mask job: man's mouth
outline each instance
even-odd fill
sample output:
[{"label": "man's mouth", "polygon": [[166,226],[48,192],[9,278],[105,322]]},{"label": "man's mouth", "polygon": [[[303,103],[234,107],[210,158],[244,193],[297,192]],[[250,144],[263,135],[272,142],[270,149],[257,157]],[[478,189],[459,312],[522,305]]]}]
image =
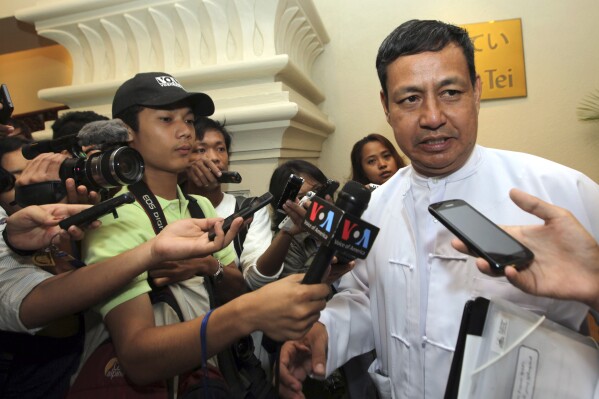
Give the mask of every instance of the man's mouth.
[{"label": "man's mouth", "polygon": [[435,137],[433,138],[426,139],[420,142],[420,146],[424,151],[431,152],[441,152],[446,150],[450,148],[451,142],[451,137]]},{"label": "man's mouth", "polygon": [[435,139],[431,139],[423,141],[423,144],[430,145],[434,145],[443,144],[444,142],[448,140],[448,138],[433,138]]}]

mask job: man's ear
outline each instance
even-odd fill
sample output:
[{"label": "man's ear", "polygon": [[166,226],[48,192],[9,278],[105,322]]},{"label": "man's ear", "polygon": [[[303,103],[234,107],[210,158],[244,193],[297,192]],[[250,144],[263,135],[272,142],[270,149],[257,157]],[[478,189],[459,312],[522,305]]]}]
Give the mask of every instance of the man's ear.
[{"label": "man's ear", "polygon": [[380,100],[384,110],[386,117],[387,122],[389,122],[389,112],[387,98],[383,90],[381,90],[380,93]]},{"label": "man's ear", "polygon": [[480,108],[480,104],[482,93],[482,84],[481,80],[480,75],[477,75],[474,87],[474,96],[477,112],[478,112]]}]

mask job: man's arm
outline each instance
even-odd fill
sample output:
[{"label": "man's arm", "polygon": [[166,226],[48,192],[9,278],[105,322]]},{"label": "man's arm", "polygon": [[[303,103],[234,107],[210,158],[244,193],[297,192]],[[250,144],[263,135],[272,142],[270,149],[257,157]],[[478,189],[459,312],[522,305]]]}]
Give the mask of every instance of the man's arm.
[{"label": "man's arm", "polygon": [[[110,311],[106,316],[105,321],[126,374],[134,383],[142,385],[173,376],[192,369],[201,364],[200,330],[202,318],[166,326],[155,327],[152,309],[148,296],[144,294],[121,304]],[[211,357],[228,347],[239,338],[260,329],[275,340],[297,339],[304,335],[318,318],[320,310],[324,308],[329,290],[325,284],[307,285],[301,284],[302,275],[296,275],[268,285],[234,300],[214,310],[207,324],[207,357]]]},{"label": "man's arm", "polygon": [[[237,220],[226,235],[222,232],[220,219],[185,219],[168,225],[159,235],[133,249],[99,263],[54,276],[37,285],[24,299],[19,310],[20,319],[27,328],[42,326],[60,317],[84,310],[111,296],[137,276],[167,259],[175,260],[192,256],[196,256],[215,251],[231,241],[240,227],[242,220]],[[218,234],[214,241],[209,241],[207,231],[213,227]]]},{"label": "man's arm", "polygon": [[299,234],[302,230],[301,223],[306,211],[303,207],[296,203],[288,201],[282,207],[294,222],[294,227],[288,230],[280,230],[275,236],[271,244],[265,252],[258,258],[257,265],[257,269],[264,275],[273,275],[279,272],[281,268],[291,244],[294,235]]}]

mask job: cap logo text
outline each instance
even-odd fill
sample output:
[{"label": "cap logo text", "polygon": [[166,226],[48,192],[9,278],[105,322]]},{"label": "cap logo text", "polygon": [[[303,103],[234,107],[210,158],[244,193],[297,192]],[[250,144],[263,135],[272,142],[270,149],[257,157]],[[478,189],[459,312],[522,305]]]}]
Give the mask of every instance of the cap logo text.
[{"label": "cap logo text", "polygon": [[180,88],[183,89],[182,85],[173,77],[171,76],[161,76],[159,77],[155,77],[155,78],[160,85],[160,86],[164,87],[169,86],[175,86]]}]

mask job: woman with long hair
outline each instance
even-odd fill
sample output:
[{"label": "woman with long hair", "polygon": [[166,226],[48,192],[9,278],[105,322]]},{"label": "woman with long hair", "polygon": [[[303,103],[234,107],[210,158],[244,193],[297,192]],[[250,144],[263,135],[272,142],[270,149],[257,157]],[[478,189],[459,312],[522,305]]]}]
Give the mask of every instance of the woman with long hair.
[{"label": "woman with long hair", "polygon": [[401,168],[407,166],[391,142],[385,137],[376,133],[371,133],[354,144],[351,153],[352,174],[351,179],[360,183],[365,184],[373,183],[379,185],[384,183]]}]

